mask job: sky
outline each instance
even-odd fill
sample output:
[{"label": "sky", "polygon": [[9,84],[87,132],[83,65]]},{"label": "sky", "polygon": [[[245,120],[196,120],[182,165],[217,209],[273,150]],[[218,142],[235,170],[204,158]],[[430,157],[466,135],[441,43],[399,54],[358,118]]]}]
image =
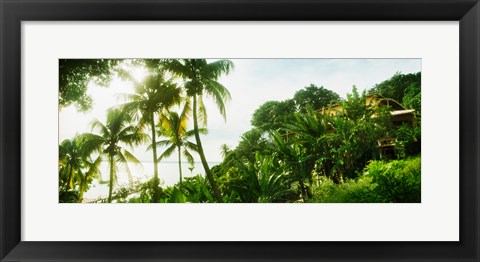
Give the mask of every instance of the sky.
[{"label": "sky", "polygon": [[[255,110],[265,102],[274,100],[281,101],[293,98],[295,92],[311,84],[329,89],[339,94],[342,98],[346,98],[346,94],[351,92],[354,85],[361,91],[372,88],[376,84],[388,79],[397,72],[404,73],[413,73],[421,71],[421,59],[230,59],[235,65],[234,70],[218,80],[230,91],[232,99],[226,105],[227,120],[225,122],[214,102],[209,99],[205,99],[208,117],[208,134],[201,137],[207,160],[211,162],[221,162],[220,145],[225,144],[232,148],[238,145],[241,135],[252,128],[250,121]],[[59,114],[59,142],[85,132],[91,132],[90,123],[96,118],[104,123],[107,109],[124,102],[116,94],[127,93],[133,93],[133,87],[131,83],[115,78],[108,87],[99,87],[91,84],[87,92],[93,99],[94,103],[92,109],[85,113],[77,112],[75,106],[70,106],[61,110]],[[133,149],[134,153],[140,161],[146,162],[152,161],[152,153],[146,150],[146,146],[141,146]],[[135,74],[139,79],[144,75],[140,69]],[[165,161],[177,161],[175,155]],[[195,160],[200,161],[197,156]]]}]

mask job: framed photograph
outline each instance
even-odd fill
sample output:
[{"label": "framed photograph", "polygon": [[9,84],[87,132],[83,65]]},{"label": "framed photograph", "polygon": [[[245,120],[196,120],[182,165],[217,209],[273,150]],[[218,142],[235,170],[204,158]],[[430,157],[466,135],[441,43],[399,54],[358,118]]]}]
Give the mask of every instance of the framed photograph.
[{"label": "framed photograph", "polygon": [[479,64],[479,5],[477,1],[268,1],[73,1],[1,1],[1,174],[0,261],[98,261],[237,260],[400,261],[476,261],[480,260],[478,140]]}]

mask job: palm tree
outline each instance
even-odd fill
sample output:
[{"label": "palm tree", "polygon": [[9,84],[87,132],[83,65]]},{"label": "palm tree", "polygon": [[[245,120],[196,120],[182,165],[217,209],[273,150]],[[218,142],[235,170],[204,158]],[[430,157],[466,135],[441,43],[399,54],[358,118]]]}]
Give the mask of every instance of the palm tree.
[{"label": "palm tree", "polygon": [[96,161],[100,161],[104,158],[108,159],[110,172],[108,202],[111,203],[112,197],[112,191],[117,179],[116,173],[118,164],[122,165],[126,170],[130,179],[131,177],[131,173],[127,163],[130,162],[140,164],[139,160],[119,143],[124,143],[130,147],[145,141],[146,137],[137,126],[131,124],[131,116],[118,109],[110,109],[107,114],[106,124],[104,124],[98,120],[94,120],[92,123],[92,130],[97,130],[99,134],[89,133],[81,135],[81,139],[87,153],[98,153],[99,155]]},{"label": "palm tree", "polygon": [[131,80],[135,85],[135,93],[126,95],[124,96],[130,101],[120,107],[127,112],[129,112],[139,120],[139,127],[143,128],[146,127],[150,128],[151,134],[151,148],[153,153],[154,173],[154,191],[152,201],[156,203],[159,199],[158,183],[159,185],[158,168],[157,143],[156,140],[157,136],[155,128],[157,124],[155,121],[163,110],[167,109],[180,102],[180,90],[175,83],[170,80],[165,80],[164,74],[161,70],[149,76],[144,81],[139,82],[126,71],[120,71],[122,76]]},{"label": "palm tree", "polygon": [[[170,112],[166,115],[162,115],[160,119],[160,126],[162,133],[168,139],[157,142],[157,146],[166,146],[168,147],[159,158],[159,161],[164,158],[169,157],[176,149],[178,153],[179,172],[180,180],[180,187],[182,187],[182,177],[181,154],[182,150],[190,165],[193,165],[194,161],[193,157],[189,151],[198,152],[197,145],[187,140],[194,135],[194,130],[187,130],[187,124],[188,118],[191,113],[191,107],[187,100],[180,115],[175,112]],[[198,131],[202,133],[206,133],[206,129],[202,128]]]},{"label": "palm tree", "polygon": [[221,114],[226,120],[225,102],[231,99],[230,94],[222,84],[217,81],[219,77],[230,72],[234,65],[230,60],[220,60],[209,63],[204,59],[183,59],[182,61],[178,60],[170,60],[166,61],[164,67],[174,74],[183,78],[185,82],[184,86],[187,96],[192,99],[193,109],[193,113],[194,133],[199,155],[207,177],[211,185],[217,200],[222,203],[221,195],[208,164],[200,138],[199,117],[203,125],[206,125],[206,112],[203,103],[203,99],[204,95],[212,97],[215,101]]},{"label": "palm tree", "polygon": [[88,185],[96,175],[100,173],[99,169],[100,161],[92,161],[90,157],[83,148],[78,137],[77,136],[72,139],[66,139],[59,145],[59,163],[60,167],[59,169],[60,181],[64,182],[63,186],[70,189],[74,188],[74,181],[79,185],[79,202],[83,201],[83,193],[88,189]]},{"label": "palm tree", "polygon": [[277,158],[276,154],[270,155],[261,155],[258,151],[255,155],[255,161],[237,161],[236,166],[240,175],[242,178],[235,186],[241,198],[246,202],[251,202],[266,203],[284,201],[285,197],[291,192],[288,186],[289,179],[284,172],[283,168]]},{"label": "palm tree", "polygon": [[230,147],[226,144],[222,144],[220,147],[221,153],[222,156],[224,160],[225,160],[228,154],[232,152],[231,151]]},{"label": "palm tree", "polygon": [[299,143],[292,143],[286,142],[284,137],[277,131],[271,131],[271,136],[276,152],[278,152],[279,157],[285,164],[287,169],[294,179],[299,182],[299,186],[301,198],[305,201],[308,195],[307,187],[305,182],[309,180],[314,164],[314,159],[310,153],[306,150],[305,146]]}]

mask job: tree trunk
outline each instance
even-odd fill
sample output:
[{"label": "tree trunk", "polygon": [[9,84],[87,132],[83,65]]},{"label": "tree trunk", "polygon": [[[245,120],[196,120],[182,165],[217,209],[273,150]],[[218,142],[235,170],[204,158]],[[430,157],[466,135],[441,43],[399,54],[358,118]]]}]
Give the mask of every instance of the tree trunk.
[{"label": "tree trunk", "polygon": [[152,113],[151,116],[151,123],[150,121],[151,127],[151,131],[152,139],[151,137],[152,143],[153,158],[154,168],[154,180],[153,182],[154,190],[152,198],[152,202],[157,203],[159,200],[159,192],[158,187],[159,183],[158,172],[158,166],[156,142],[156,135],[155,128],[154,113]]},{"label": "tree trunk", "polygon": [[181,157],[181,147],[179,146],[177,147],[178,151],[178,155],[179,167],[180,183],[180,189],[182,189],[182,172]]},{"label": "tree trunk", "polygon": [[307,193],[305,184],[303,180],[303,176],[301,179],[300,177],[299,184],[301,193],[303,202],[305,203],[306,199],[306,197]]},{"label": "tree trunk", "polygon": [[70,172],[69,177],[67,182],[68,188],[72,189],[73,187],[72,179],[73,179],[74,174],[74,170],[73,166],[70,166]]},{"label": "tree trunk", "polygon": [[198,152],[203,166],[208,180],[214,192],[215,197],[219,203],[223,202],[220,192],[213,177],[213,175],[208,165],[203,149],[199,134],[198,126],[197,111],[197,97],[195,94],[193,97],[193,112],[194,132],[195,138],[198,148]]},{"label": "tree trunk", "polygon": [[83,201],[83,197],[84,191],[81,189],[80,188],[79,198],[78,202],[81,203]]},{"label": "tree trunk", "polygon": [[112,197],[113,183],[114,169],[114,165],[113,156],[110,156],[110,173],[109,190],[108,203],[111,203]]}]

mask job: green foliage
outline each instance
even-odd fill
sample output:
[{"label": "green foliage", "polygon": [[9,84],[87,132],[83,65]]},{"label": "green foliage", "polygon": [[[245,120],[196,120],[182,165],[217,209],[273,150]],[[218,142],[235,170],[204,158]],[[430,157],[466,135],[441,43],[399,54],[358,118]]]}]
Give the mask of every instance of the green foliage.
[{"label": "green foliage", "polygon": [[399,159],[418,154],[420,151],[421,127],[413,127],[407,124],[402,124],[395,132],[397,143],[396,141],[395,150],[396,154]]},{"label": "green foliage", "polygon": [[340,96],[336,93],[330,90],[323,87],[324,86],[318,87],[312,84],[296,92],[293,99],[295,101],[296,109],[300,112],[305,112],[309,106],[314,110],[317,110],[340,102]]},{"label": "green foliage", "polygon": [[[197,145],[189,141],[190,138],[194,136],[194,130],[187,130],[187,124],[188,118],[191,112],[190,104],[186,102],[181,113],[181,114],[169,111],[160,117],[160,133],[168,139],[157,142],[157,146],[166,146],[167,148],[158,159],[158,161],[166,157],[168,157],[176,150],[178,154],[179,173],[180,183],[180,188],[183,180],[181,162],[182,164],[182,152],[190,165],[193,165],[194,159],[191,152],[195,152],[198,153],[198,149]],[[204,134],[208,131],[202,128],[198,131]]]},{"label": "green foliage", "polygon": [[406,89],[402,100],[404,106],[409,109],[415,109],[416,112],[420,113],[421,111],[421,87],[419,82],[414,82],[409,85]]},{"label": "green foliage", "polygon": [[362,177],[355,179],[350,179],[343,183],[337,184],[328,178],[322,177],[318,180],[318,184],[312,188],[312,198],[308,199],[308,202],[315,203],[377,203],[382,201],[374,190],[376,185],[371,183],[372,179],[368,177]]},{"label": "green foliage", "polygon": [[335,183],[329,178],[321,177],[316,182],[312,189],[313,197],[307,200],[309,202],[332,203],[417,203],[421,202],[421,158],[417,157],[405,160],[394,160],[389,162],[377,161],[372,161],[364,170],[361,176],[355,179],[350,179],[343,183],[339,184]]},{"label": "green foliage", "polygon": [[[140,83],[128,72],[124,70],[119,70],[120,76],[131,81],[135,84],[135,93],[124,95],[128,101],[119,108],[134,118],[138,119],[138,126],[140,129],[149,127],[151,134],[150,139],[151,143],[149,147],[152,151],[154,166],[153,174],[155,181],[159,182],[158,173],[158,166],[159,158],[157,154],[157,132],[156,128],[157,124],[156,119],[164,117],[164,112],[181,101],[181,91],[172,79],[167,79],[165,71],[159,69],[147,77]],[[158,201],[159,193],[154,194],[154,202]],[[187,105],[186,110],[190,109]]]},{"label": "green foliage", "polygon": [[[406,74],[397,73],[389,79],[384,81],[379,84],[376,84],[373,88],[369,90],[369,93],[374,93],[379,94],[385,97],[391,98],[401,103],[406,93],[410,93],[412,96],[412,92],[415,94],[420,94],[421,78],[421,72],[416,73]],[[412,91],[414,90],[419,90],[417,91]]]},{"label": "green foliage", "polygon": [[384,202],[405,203],[417,203],[421,202],[421,158],[419,157],[405,160],[395,160],[387,163],[380,161],[373,161],[366,167],[364,172],[365,176],[372,177],[372,183],[378,184],[375,191]]},{"label": "green foliage", "polygon": [[278,130],[280,128],[287,122],[292,119],[295,111],[295,101],[290,99],[291,100],[279,101],[270,101],[266,102],[259,107],[254,113],[251,120],[251,125],[265,132]]},{"label": "green foliage", "polygon": [[309,193],[307,183],[311,181],[312,172],[315,164],[315,159],[312,154],[310,154],[305,146],[299,143],[295,143],[287,142],[285,138],[281,136],[279,132],[272,132],[272,139],[275,146],[275,150],[278,154],[279,159],[284,165],[285,171],[291,176],[293,180],[299,183],[299,194],[304,201]]},{"label": "green foliage", "polygon": [[64,194],[69,195],[70,189],[78,191],[77,201],[82,201],[84,192],[88,190],[90,184],[94,178],[97,178],[100,173],[99,168],[100,160],[93,161],[88,150],[82,142],[79,136],[77,136],[72,139],[66,139],[59,145],[59,183],[60,191],[66,193]]},{"label": "green foliage", "polygon": [[377,108],[372,105],[367,105],[365,91],[360,95],[354,86],[352,93],[347,96],[347,100],[343,102],[343,111],[340,115],[333,117],[326,117],[331,128],[330,132],[326,135],[326,142],[329,149],[325,151],[324,157],[319,158],[319,164],[330,169],[323,171],[327,176],[333,178],[336,183],[341,182],[344,177],[350,178],[354,178],[371,159],[380,159],[380,152],[378,148],[378,139],[389,135],[392,129],[388,108],[380,107]]},{"label": "green foliage", "polygon": [[[59,202],[81,202],[83,193],[99,173],[98,167],[103,158],[108,160],[110,169],[109,202],[113,199],[121,203],[199,203],[228,202],[232,203],[319,202],[333,203],[420,202],[420,157],[403,159],[420,153],[420,124],[392,126],[390,108],[367,103],[366,92],[359,93],[355,87],[343,102],[335,92],[312,84],[296,92],[292,100],[266,102],[255,111],[251,119],[252,129],[244,133],[238,145],[232,149],[222,145],[223,162],[210,169],[203,150],[200,135],[206,133],[207,115],[203,99],[212,97],[224,119],[226,116],[225,105],[230,99],[230,93],[217,79],[233,70],[233,63],[227,59],[209,63],[204,59],[141,59],[130,61],[131,65],[142,64],[150,72],[143,82],[138,82],[118,60],[98,60],[61,59],[60,64],[60,108],[75,104],[79,110],[87,110],[92,102],[86,94],[88,84],[93,81],[100,85],[108,84],[113,73],[135,84],[135,93],[124,95],[126,103],[108,112],[106,122],[93,121],[92,128],[96,133],[83,134],[60,144],[59,165]],[[369,91],[398,101],[420,113],[421,105],[421,73],[403,75],[399,73],[377,85]],[[154,167],[153,178],[144,183],[131,183],[112,192],[118,169],[123,167],[131,177],[128,163],[139,161],[125,147],[148,142],[153,153]],[[158,161],[178,152],[180,183],[162,188],[158,176]],[[181,171],[182,155],[193,165],[193,153],[198,153],[207,177],[198,176],[183,179]],[[386,137],[396,137],[395,152],[398,159],[390,162],[378,161],[383,158],[377,141]],[[335,115],[325,114],[323,108],[334,103],[341,103],[342,110]],[[171,112],[172,106],[184,104],[182,113]],[[187,130],[187,121],[193,121],[193,130]],[[157,147],[166,147],[161,154],[157,156]],[[150,131],[150,138],[142,131]],[[195,143],[188,141],[194,137]]]},{"label": "green foliage", "polygon": [[194,129],[194,134],[199,155],[207,177],[213,189],[216,199],[221,203],[222,197],[209,166],[205,155],[200,137],[200,131],[199,122],[205,127],[207,123],[207,118],[206,109],[203,103],[203,96],[212,97],[222,116],[226,119],[225,103],[231,99],[230,93],[226,87],[221,84],[218,80],[222,75],[226,75],[234,68],[234,64],[229,60],[219,60],[210,63],[205,59],[184,59],[180,60],[174,59],[169,59],[164,62],[163,66],[173,74],[183,79],[184,83],[183,87],[190,102],[192,102],[192,110]]},{"label": "green foliage", "polygon": [[[138,181],[134,181],[117,189],[112,195],[112,199],[116,200],[117,203],[125,203],[129,202],[132,197],[132,195],[136,194],[142,191],[144,184]],[[141,202],[139,198],[134,198],[136,199],[132,201],[135,201],[140,203]]]},{"label": "green foliage", "polygon": [[216,202],[211,191],[211,188],[208,182],[204,177],[200,176],[196,176],[192,177],[186,177],[182,185],[182,191],[185,196],[185,202],[198,203],[209,203]]},{"label": "green foliage", "polygon": [[248,158],[252,163],[255,159],[255,154],[258,152],[265,152],[267,145],[267,141],[264,136],[264,132],[257,128],[254,128],[244,133],[241,137],[241,140],[235,150],[235,154],[237,158]]},{"label": "green foliage", "polygon": [[[159,181],[154,178],[153,178],[148,181],[147,182],[142,184],[140,188],[140,195],[137,199],[136,201],[143,203],[155,203],[159,200],[155,200],[154,196],[158,195],[162,195],[163,191],[162,187],[159,186]],[[159,199],[160,197],[156,198]]]},{"label": "green foliage", "polygon": [[253,163],[248,161],[244,162],[237,162],[238,172],[238,179],[233,186],[238,194],[242,202],[266,203],[277,202],[284,202],[285,198],[290,191],[289,187],[287,185],[287,176],[282,167],[275,156],[263,156],[257,153]]},{"label": "green foliage", "polygon": [[131,174],[128,163],[140,164],[139,160],[121,144],[124,144],[130,147],[146,141],[146,136],[138,127],[131,124],[132,117],[128,114],[119,109],[113,109],[108,111],[107,115],[107,119],[105,124],[97,120],[92,121],[92,129],[98,130],[98,134],[92,133],[81,134],[80,139],[85,151],[91,153],[98,153],[99,156],[96,161],[101,161],[101,159],[106,158],[109,162],[110,169],[109,190],[109,194],[108,201],[111,203],[113,187],[117,179],[116,172],[119,165],[125,169],[129,177],[129,181],[132,181]]},{"label": "green foliage", "polygon": [[110,82],[114,69],[122,60],[110,59],[59,59],[59,107],[63,108],[73,104],[81,111],[86,111],[91,108],[92,102],[92,98],[87,95],[88,84],[92,81],[99,85],[105,86]]},{"label": "green foliage", "polygon": [[82,200],[80,198],[80,193],[79,191],[68,187],[64,185],[63,185],[59,187],[59,203],[76,203]]}]

